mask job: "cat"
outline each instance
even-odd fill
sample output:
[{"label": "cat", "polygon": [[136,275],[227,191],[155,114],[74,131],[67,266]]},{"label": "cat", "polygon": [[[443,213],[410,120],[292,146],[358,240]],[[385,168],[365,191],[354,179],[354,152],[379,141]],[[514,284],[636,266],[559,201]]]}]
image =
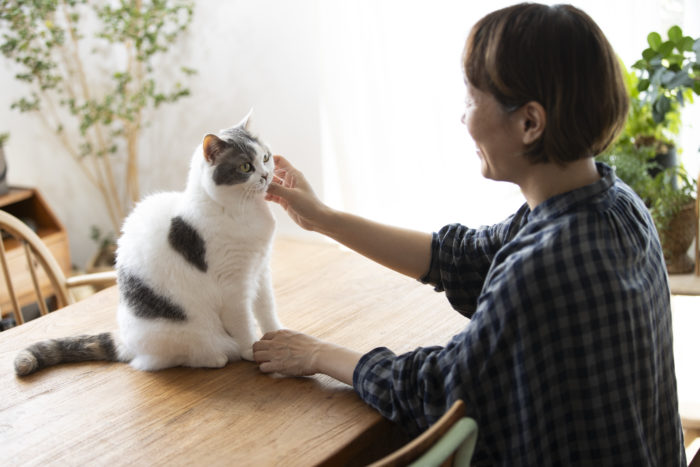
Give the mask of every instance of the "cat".
[{"label": "cat", "polygon": [[262,333],[282,329],[276,313],[269,265],[275,220],[264,196],[273,176],[274,163],[269,148],[248,130],[250,113],[239,124],[216,135],[208,133],[192,157],[186,187],[183,192],[164,192],[151,195],[139,202],[124,222],[117,244],[116,266],[119,301],[117,312],[119,332],[50,340],[37,343],[20,352],[15,359],[16,375],[27,375],[47,366],[66,362],[101,360],[127,362],[138,370],[156,370],[177,366],[218,368],[238,359],[253,360],[252,344],[256,340],[255,317]]}]

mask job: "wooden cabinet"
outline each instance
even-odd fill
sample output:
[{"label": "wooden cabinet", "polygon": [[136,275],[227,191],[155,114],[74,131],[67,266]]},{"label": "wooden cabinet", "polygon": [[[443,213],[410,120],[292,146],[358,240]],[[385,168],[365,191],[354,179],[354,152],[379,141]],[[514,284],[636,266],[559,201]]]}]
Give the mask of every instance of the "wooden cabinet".
[{"label": "wooden cabinet", "polygon": [[[11,187],[9,193],[0,197],[0,208],[23,221],[37,233],[52,253],[66,276],[70,274],[71,266],[69,244],[66,230],[39,192],[33,188]],[[33,290],[30,273],[26,262],[24,250],[14,238],[3,236],[2,240],[8,257],[8,264],[12,281],[17,291],[20,306],[24,306],[34,303],[36,299]],[[0,309],[3,317],[11,313],[12,307],[1,268],[0,270]],[[43,294],[47,297],[51,295],[52,291],[48,278],[40,270],[39,279]]]}]

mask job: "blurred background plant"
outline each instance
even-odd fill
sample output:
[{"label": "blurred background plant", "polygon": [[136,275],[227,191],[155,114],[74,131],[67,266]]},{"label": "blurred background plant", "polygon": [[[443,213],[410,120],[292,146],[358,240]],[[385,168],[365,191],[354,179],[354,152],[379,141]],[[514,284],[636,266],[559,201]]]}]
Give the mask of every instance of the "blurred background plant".
[{"label": "blurred background plant", "polygon": [[648,47],[642,53],[642,58],[631,67],[635,70],[631,73],[622,65],[623,72],[630,99],[630,109],[625,128],[617,140],[599,159],[614,167],[618,176],[629,185],[642,198],[649,208],[653,218],[663,246],[669,272],[691,272],[692,264],[685,254],[696,234],[696,214],[697,182],[687,172],[678,159],[677,139],[681,125],[681,108],[687,103],[693,103],[693,94],[700,95],[700,40],[685,36],[679,26],[672,26],[668,32],[668,37],[665,41],[658,32],[652,32],[647,37]]},{"label": "blurred background plant", "polygon": [[[0,0],[0,52],[13,62],[17,71],[14,78],[28,84],[28,94],[15,100],[10,106],[22,112],[35,112],[58,137],[61,143],[102,197],[115,233],[119,231],[122,220],[140,196],[138,166],[140,133],[147,123],[145,110],[176,101],[188,95],[189,91],[176,77],[173,83],[156,82],[154,73],[159,55],[163,55],[191,22],[194,2],[184,0],[123,0],[115,1],[63,0]],[[191,68],[179,67],[179,76],[184,79],[195,72]]]}]

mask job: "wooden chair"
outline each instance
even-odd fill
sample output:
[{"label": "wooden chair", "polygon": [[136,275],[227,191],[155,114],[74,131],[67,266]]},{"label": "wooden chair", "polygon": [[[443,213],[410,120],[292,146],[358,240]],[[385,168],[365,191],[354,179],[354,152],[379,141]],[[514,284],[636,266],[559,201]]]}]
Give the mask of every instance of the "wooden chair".
[{"label": "wooden chair", "polygon": [[434,424],[427,430],[409,443],[394,452],[372,464],[371,467],[387,467],[413,465],[418,466],[468,466],[476,443],[477,427],[475,420],[464,416],[465,410],[464,402],[457,400],[447,412]]},{"label": "wooden chair", "polygon": [[[4,236],[0,242],[0,261],[5,284],[12,305],[14,318],[17,325],[23,324],[24,320],[16,287],[11,276],[10,263],[5,245],[7,241],[14,239],[24,251],[24,259],[26,263],[26,270],[21,263],[19,268],[13,263],[12,271],[29,272],[40,314],[45,315],[49,311],[46,302],[47,297],[54,295],[58,309],[75,301],[69,290],[70,288],[85,285],[106,286],[116,283],[116,273],[112,271],[101,273],[89,274],[66,278],[58,263],[50,251],[35,232],[19,219],[4,211],[0,210],[0,230]],[[51,294],[46,294],[46,277],[50,285]]]}]

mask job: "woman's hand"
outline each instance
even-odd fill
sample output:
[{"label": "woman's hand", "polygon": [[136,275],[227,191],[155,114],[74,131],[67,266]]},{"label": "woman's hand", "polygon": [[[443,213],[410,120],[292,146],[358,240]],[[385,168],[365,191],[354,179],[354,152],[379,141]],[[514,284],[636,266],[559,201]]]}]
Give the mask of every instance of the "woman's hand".
[{"label": "woman's hand", "polygon": [[361,354],[340,346],[335,345],[305,334],[289,330],[281,330],[267,333],[257,342],[253,344],[254,359],[258,364],[261,371],[265,373],[278,373],[290,376],[308,376],[318,373],[323,373],[352,386],[354,369],[361,358]]},{"label": "woman's hand", "polygon": [[302,172],[298,170],[288,161],[283,156],[274,156],[275,165],[273,181],[268,188],[265,200],[276,202],[286,210],[291,219],[304,229],[314,231],[321,231],[324,217],[330,210],[316,196],[311,186],[305,178]]},{"label": "woman's hand", "polygon": [[319,200],[302,173],[295,168],[282,156],[274,156],[275,166],[273,181],[268,187],[266,199],[280,204],[287,212],[291,219],[304,229],[314,231],[325,235],[369,258],[385,266],[415,279],[423,277],[430,267],[432,251],[432,234],[394,227],[330,208]]},{"label": "woman's hand", "polygon": [[261,371],[265,373],[279,373],[290,376],[306,376],[313,375],[318,371],[315,364],[319,354],[322,342],[315,338],[298,332],[287,330],[282,330],[267,333],[257,342],[253,344],[254,359],[258,364]]}]

